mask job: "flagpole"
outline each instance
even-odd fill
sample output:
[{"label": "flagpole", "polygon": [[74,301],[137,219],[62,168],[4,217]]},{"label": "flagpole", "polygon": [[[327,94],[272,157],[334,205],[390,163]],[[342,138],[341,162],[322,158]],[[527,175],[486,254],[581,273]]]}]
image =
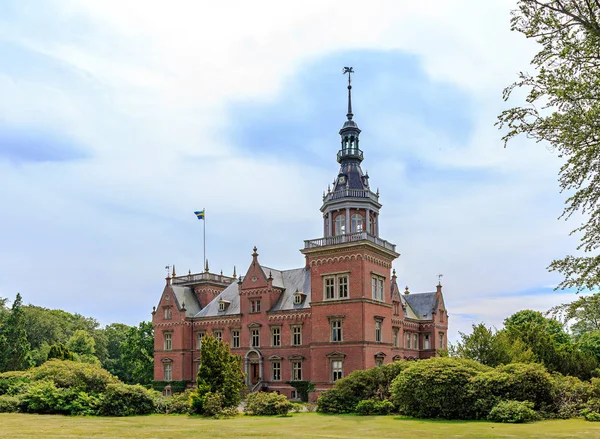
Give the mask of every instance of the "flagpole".
[{"label": "flagpole", "polygon": [[206,270],[206,232],[205,234],[206,226],[206,211],[204,207],[203,209],[203,234],[204,254],[204,267]]}]

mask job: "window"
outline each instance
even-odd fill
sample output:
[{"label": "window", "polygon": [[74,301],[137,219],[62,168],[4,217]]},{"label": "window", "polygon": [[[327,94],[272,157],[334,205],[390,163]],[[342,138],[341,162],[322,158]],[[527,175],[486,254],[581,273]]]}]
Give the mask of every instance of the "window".
[{"label": "window", "polygon": [[302,295],[300,294],[295,294],[294,297],[294,304],[298,305],[302,303]]},{"label": "window", "polygon": [[205,335],[205,332],[199,332],[197,333],[196,342],[197,340],[196,347],[197,349],[201,349],[202,341]]},{"label": "window", "polygon": [[351,217],[351,229],[352,233],[362,232],[363,230],[363,219],[362,215],[358,214],[353,214]]},{"label": "window", "polygon": [[251,347],[260,347],[260,338],[259,329],[252,329],[251,332]]},{"label": "window", "polygon": [[419,349],[418,342],[418,336],[416,333],[414,334],[413,335],[414,349]]},{"label": "window", "polygon": [[399,329],[397,328],[393,328],[393,347],[399,347]]},{"label": "window", "polygon": [[164,381],[171,381],[172,379],[172,364],[170,363],[165,363],[163,364],[164,376]]},{"label": "window", "polygon": [[219,302],[218,311],[221,312],[225,311],[226,306],[225,302]]},{"label": "window", "polygon": [[279,361],[273,361],[271,365],[271,380],[274,381],[281,381],[281,362]]},{"label": "window", "polygon": [[444,322],[444,311],[442,310],[438,311],[440,312],[440,322]]},{"label": "window", "polygon": [[330,322],[331,328],[331,341],[334,342],[341,342],[342,340],[342,321],[340,320],[333,320]]},{"label": "window", "polygon": [[439,333],[439,347],[440,349],[444,349],[444,333]]},{"label": "window", "polygon": [[231,334],[232,338],[232,348],[239,348],[240,346],[240,331],[238,330],[232,330]]},{"label": "window", "polygon": [[429,348],[430,350],[430,335],[428,334],[427,333],[424,337],[424,349],[428,350]]},{"label": "window", "polygon": [[393,312],[395,316],[399,315],[399,304],[398,302],[394,302],[393,305]]},{"label": "window", "polygon": [[293,361],[292,364],[292,381],[301,381],[302,379],[302,362],[300,361]]},{"label": "window", "polygon": [[339,276],[338,279],[338,288],[339,298],[347,298],[348,296],[348,276]]},{"label": "window", "polygon": [[332,299],[334,298],[335,286],[335,278],[331,277],[329,278],[325,278],[325,298],[328,299]]},{"label": "window", "polygon": [[345,215],[341,214],[342,215],[338,215],[335,219],[335,235],[341,235],[345,234]]},{"label": "window", "polygon": [[212,332],[214,333],[213,334],[214,338],[220,341],[222,341],[222,331],[220,330],[216,330]]},{"label": "window", "polygon": [[406,336],[407,341],[406,346],[409,349],[411,349],[412,345],[411,341],[412,339],[411,333],[407,333]]},{"label": "window", "polygon": [[334,382],[343,377],[343,360],[333,360],[331,363],[331,373],[332,381],[335,381]]},{"label": "window", "polygon": [[171,350],[172,348],[172,333],[164,333],[164,350]]},{"label": "window", "polygon": [[260,300],[258,299],[251,299],[250,302],[250,313],[259,313],[260,311]]},{"label": "window", "polygon": [[378,356],[375,360],[375,363],[377,367],[381,367],[383,364],[383,358],[379,357]]},{"label": "window", "polygon": [[302,343],[302,327],[300,326],[293,326],[292,329],[292,345],[297,346],[301,345]]},{"label": "window", "polygon": [[375,341],[377,342],[381,342],[382,340],[382,322],[378,320],[376,321],[375,322]]},{"label": "window", "polygon": [[299,393],[295,390],[292,390],[291,393],[291,398],[289,398],[293,400],[295,399],[299,399],[298,394]]},{"label": "window", "polygon": [[167,319],[172,319],[172,308],[170,307],[166,307],[164,310],[164,319],[169,320]]},{"label": "window", "polygon": [[271,328],[272,342],[272,346],[276,347],[281,346],[281,328],[279,327],[273,327]]},{"label": "window", "polygon": [[384,299],[384,278],[379,276],[372,276],[372,298],[375,300],[383,301]]}]

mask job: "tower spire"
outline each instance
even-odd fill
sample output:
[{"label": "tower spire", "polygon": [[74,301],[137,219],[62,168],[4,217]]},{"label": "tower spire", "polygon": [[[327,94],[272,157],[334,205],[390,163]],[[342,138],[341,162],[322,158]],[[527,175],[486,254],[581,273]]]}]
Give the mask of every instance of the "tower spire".
[{"label": "tower spire", "polygon": [[352,120],[353,116],[352,110],[351,93],[352,86],[351,85],[351,74],[354,73],[353,67],[344,67],[343,72],[343,74],[348,74],[348,109],[347,118],[348,120]]}]

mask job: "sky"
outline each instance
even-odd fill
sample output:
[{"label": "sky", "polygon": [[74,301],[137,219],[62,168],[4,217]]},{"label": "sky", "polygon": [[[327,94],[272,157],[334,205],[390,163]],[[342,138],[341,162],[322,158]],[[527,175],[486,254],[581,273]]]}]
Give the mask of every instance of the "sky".
[{"label": "sky", "polygon": [[566,194],[560,194],[556,176],[562,161],[554,151],[523,137],[504,146],[495,123],[501,110],[522,103],[520,91],[508,103],[502,100],[502,89],[515,80],[519,71],[530,71],[537,44],[510,30],[510,14],[517,0],[327,1],[140,1],[2,0],[0,8],[0,297],[13,298],[19,291],[25,302],[94,317],[102,324],[121,322],[132,325],[149,319],[163,289],[166,265],[175,265],[178,274],[203,271],[203,228],[192,212],[206,208],[206,249],[211,272],[245,273],[255,244],[262,264],[280,269],[302,267],[302,241],[322,236],[321,195],[338,173],[339,130],[345,119],[347,89],[342,67],[353,66],[353,107],[372,188],[381,190],[380,237],[396,244],[400,257],[394,263],[399,283],[414,292],[434,291],[441,272],[452,341],[479,321],[499,328],[504,318],[521,309],[545,310],[576,298],[572,291],[553,291],[561,276],[545,269],[551,261],[574,251],[578,238],[568,234],[577,224],[559,220]]}]

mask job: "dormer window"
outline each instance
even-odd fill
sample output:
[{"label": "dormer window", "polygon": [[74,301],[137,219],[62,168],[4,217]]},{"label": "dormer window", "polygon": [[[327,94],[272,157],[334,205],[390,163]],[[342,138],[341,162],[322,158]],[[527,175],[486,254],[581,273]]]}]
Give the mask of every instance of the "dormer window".
[{"label": "dormer window", "polygon": [[305,293],[299,291],[295,291],[297,292],[294,295],[294,304],[297,305],[301,305],[303,302],[306,295]]},{"label": "dormer window", "polygon": [[218,311],[221,312],[225,311],[227,307],[230,303],[229,301],[224,300],[220,300],[218,303]]}]

